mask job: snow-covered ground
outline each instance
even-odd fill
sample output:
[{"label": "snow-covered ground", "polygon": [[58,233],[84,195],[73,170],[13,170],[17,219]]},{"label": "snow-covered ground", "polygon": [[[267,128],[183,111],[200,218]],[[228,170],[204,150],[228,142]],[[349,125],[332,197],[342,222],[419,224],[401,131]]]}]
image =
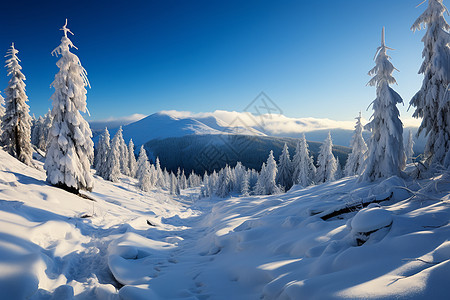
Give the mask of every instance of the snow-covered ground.
[{"label": "snow-covered ground", "polygon": [[95,202],[47,185],[41,163],[35,162],[41,170],[25,166],[4,152],[0,152],[0,299],[181,299],[262,299],[403,298],[437,299],[450,297],[447,283],[450,276],[450,179],[448,174],[428,180],[414,181],[394,177],[371,184],[359,184],[356,178],[345,178],[339,181],[303,189],[296,188],[283,195],[220,199],[197,199],[197,190],[186,190],[176,199],[162,191],[142,192],[135,189],[135,180],[123,177],[120,183],[111,183],[96,177],[94,191],[88,194]]}]

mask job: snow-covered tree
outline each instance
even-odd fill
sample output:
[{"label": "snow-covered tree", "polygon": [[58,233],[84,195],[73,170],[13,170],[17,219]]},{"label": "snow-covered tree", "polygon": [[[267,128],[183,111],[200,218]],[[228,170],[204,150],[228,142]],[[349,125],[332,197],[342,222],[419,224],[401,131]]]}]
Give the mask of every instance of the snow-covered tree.
[{"label": "snow-covered tree", "polygon": [[[102,177],[107,180],[114,182],[118,182],[121,172],[120,168],[121,164],[120,163],[121,158],[120,143],[121,145],[120,139],[121,135],[118,131],[115,135],[111,141],[109,149],[107,156],[106,164],[104,172],[102,170]],[[105,140],[106,142],[106,137]]]},{"label": "snow-covered tree", "polygon": [[177,178],[176,178],[175,174],[171,173],[170,176],[170,181],[169,190],[170,194],[174,195],[178,195],[180,194],[180,190],[179,186],[177,182]]},{"label": "snow-covered tree", "polygon": [[276,163],[273,155],[273,151],[271,150],[268,157],[266,163],[263,163],[260,174],[257,181],[255,189],[255,194],[262,195],[267,195],[278,194],[282,192],[282,188],[276,184],[276,177],[278,172]]},{"label": "snow-covered tree", "polygon": [[241,186],[241,190],[240,191],[241,195],[245,197],[245,196],[249,196],[250,190],[249,172],[245,172],[242,178]]},{"label": "snow-covered tree", "polygon": [[166,179],[162,170],[160,164],[159,158],[157,157],[155,162],[156,174],[156,186],[160,188],[166,188]]},{"label": "snow-covered tree", "polygon": [[444,13],[448,12],[442,0],[428,0],[428,7],[424,12],[414,23],[411,28],[414,31],[419,30],[423,27],[428,29],[422,40],[424,44],[424,49],[422,53],[424,60],[418,73],[424,75],[423,83],[421,88],[410,101],[410,104],[416,108],[413,116],[417,118],[423,118],[417,134],[419,135],[423,130],[428,137],[424,153],[427,164],[431,165],[435,164],[450,167],[450,93],[449,89],[450,77],[450,50],[449,46],[450,40],[450,26],[446,21],[444,17]]},{"label": "snow-covered tree", "polygon": [[40,129],[40,133],[38,145],[37,145],[40,150],[46,151],[49,141],[49,133],[51,129],[53,120],[51,112],[51,110],[50,109],[44,117],[44,122],[41,128]]},{"label": "snow-covered tree", "polygon": [[103,133],[99,136],[99,138],[97,146],[97,153],[95,157],[94,163],[94,167],[97,171],[97,175],[102,177],[108,179],[109,176],[108,171],[108,159],[110,151],[111,146],[110,145],[110,135],[108,130],[105,126],[105,129]]},{"label": "snow-covered tree", "polygon": [[361,111],[356,119],[357,121],[355,127],[354,133],[351,141],[351,145],[352,151],[349,155],[345,166],[344,171],[345,176],[359,175],[363,172],[364,162],[367,157],[367,152],[368,148],[362,135],[363,130],[363,126],[361,122]]},{"label": "snow-covered tree", "polygon": [[232,179],[233,181],[231,168],[227,165],[225,167],[219,171],[217,187],[216,194],[218,196],[224,198],[228,196],[232,190]]},{"label": "snow-covered tree", "polygon": [[136,177],[137,167],[137,162],[134,153],[134,144],[132,140],[133,139],[130,139],[128,147],[128,167],[130,174],[131,177]]},{"label": "snow-covered tree", "polygon": [[316,174],[316,168],[314,165],[313,157],[310,156],[307,142],[304,134],[303,133],[297,144],[296,149],[296,153],[293,158],[293,163],[294,169],[293,176],[295,184],[300,184],[300,186],[305,187],[312,185],[314,182]]},{"label": "snow-covered tree", "polygon": [[31,130],[32,120],[29,114],[28,98],[25,91],[25,85],[24,80],[26,79],[21,70],[23,68],[19,65],[20,59],[16,56],[19,51],[15,49],[13,43],[7,53],[6,65],[8,74],[11,78],[5,91],[6,98],[5,111],[1,124],[2,131],[1,141],[7,151],[13,156],[25,164],[30,165],[32,161]]},{"label": "snow-covered tree", "polygon": [[286,143],[285,143],[281,154],[279,158],[278,169],[277,178],[276,182],[282,187],[283,187],[285,191],[289,190],[292,186],[293,184],[293,180],[292,176],[293,174],[293,170],[292,161],[291,163],[288,147]]},{"label": "snow-covered tree", "polygon": [[126,176],[130,176],[129,161],[129,151],[123,137],[123,130],[121,125],[115,135],[115,138],[117,135],[119,145],[120,161],[120,172]]},{"label": "snow-covered tree", "polygon": [[318,166],[316,174],[316,183],[322,183],[336,180],[337,162],[332,152],[332,145],[333,147],[330,131],[327,137],[323,144],[320,147],[320,149],[317,162]]},{"label": "snow-covered tree", "polygon": [[409,130],[409,133],[407,143],[405,147],[405,153],[407,161],[407,163],[412,163],[414,154],[413,145],[414,147],[413,135],[411,130]]},{"label": "snow-covered tree", "polygon": [[38,117],[40,118],[33,120],[31,130],[31,143],[36,146],[38,147],[41,135],[42,128],[44,123],[44,118],[41,116]]},{"label": "snow-covered tree", "polygon": [[396,82],[392,74],[395,69],[390,61],[390,57],[386,53],[388,48],[385,44],[384,31],[383,27],[382,34],[381,45],[377,50],[375,61],[376,65],[369,73],[372,77],[368,84],[372,86],[376,86],[376,98],[373,102],[373,120],[364,127],[371,131],[372,135],[369,142],[368,156],[366,160],[364,173],[362,178],[366,180],[372,181],[378,178],[400,175],[401,170],[404,168],[406,160],[403,143],[403,125],[399,118],[399,112],[396,105],[403,102],[402,98],[388,85]]},{"label": "snow-covered tree", "polygon": [[49,143],[44,167],[47,173],[47,181],[54,185],[76,192],[81,189],[88,190],[92,190],[93,186],[93,177],[91,173],[90,167],[93,161],[94,153],[94,149],[92,139],[92,133],[88,123],[79,112],[87,112],[86,101],[86,91],[85,87],[89,85],[86,75],[86,71],[81,65],[80,61],[77,56],[70,52],[71,47],[76,48],[67,36],[67,34],[72,32],[67,28],[67,19],[65,24],[62,29],[64,34],[61,40],[61,44],[51,53],[55,56],[62,55],[57,64],[60,70],[56,75],[52,85],[56,89],[52,97],[53,102],[52,115],[53,120],[51,129],[49,135]]},{"label": "snow-covered tree", "polygon": [[141,146],[137,163],[137,172],[138,186],[141,190],[145,191],[149,191],[153,186],[151,178],[151,170],[147,155],[145,150],[143,146]]},{"label": "snow-covered tree", "polygon": [[2,125],[1,127],[1,122],[5,113],[5,108],[4,106],[5,104],[3,96],[0,93],[0,138],[2,133],[1,129]]}]

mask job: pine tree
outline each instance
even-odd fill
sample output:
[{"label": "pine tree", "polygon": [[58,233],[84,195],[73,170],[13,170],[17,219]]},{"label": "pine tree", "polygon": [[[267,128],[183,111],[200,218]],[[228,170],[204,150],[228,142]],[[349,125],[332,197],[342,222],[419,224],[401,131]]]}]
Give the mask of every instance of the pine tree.
[{"label": "pine tree", "polygon": [[266,164],[264,161],[262,164],[261,170],[257,177],[257,180],[254,187],[253,193],[256,195],[265,195],[266,193],[266,189],[265,185],[266,181]]},{"label": "pine tree", "polygon": [[[31,143],[37,147],[39,148],[39,144],[42,130],[44,125],[44,119],[42,116],[38,116],[40,117],[32,122],[31,133]],[[46,150],[44,149],[43,149],[44,151]]]},{"label": "pine tree", "polygon": [[316,168],[314,165],[313,157],[310,156],[307,142],[304,134],[302,134],[301,138],[297,141],[296,152],[293,158],[293,179],[295,184],[300,184],[300,186],[305,187],[312,185],[314,182],[316,174]]},{"label": "pine tree", "polygon": [[276,184],[276,177],[278,172],[276,163],[273,155],[273,151],[271,150],[268,157],[266,163],[263,163],[259,177],[255,187],[255,194],[260,195],[269,195],[278,194],[282,192],[282,188]]},{"label": "pine tree", "polygon": [[300,139],[297,144],[297,151],[295,155],[293,160],[294,166],[294,175],[295,183],[303,187],[306,187],[314,184],[315,179],[316,175],[316,168],[314,165],[313,157],[309,153],[308,145],[304,134],[303,133]]},{"label": "pine tree", "polygon": [[134,144],[132,140],[133,139],[130,139],[128,147],[128,167],[130,174],[131,177],[136,177],[137,167],[137,162],[134,153]]},{"label": "pine tree", "polygon": [[41,128],[40,133],[38,148],[44,151],[46,151],[48,146],[49,140],[49,133],[52,126],[53,119],[52,116],[50,109],[44,117],[44,122]]},{"label": "pine tree", "polygon": [[97,172],[96,174],[104,178],[108,179],[109,176],[108,171],[108,159],[111,146],[110,145],[110,135],[108,130],[105,126],[105,128],[104,132],[100,135],[97,146],[97,153],[95,157],[94,164],[94,166]]},{"label": "pine tree", "polygon": [[93,178],[90,168],[94,155],[94,151],[92,139],[92,133],[87,122],[78,111],[87,112],[86,101],[86,91],[85,87],[89,85],[86,75],[86,70],[82,67],[78,57],[70,52],[70,47],[75,47],[67,36],[68,32],[72,33],[67,27],[67,19],[66,23],[63,27],[64,35],[61,40],[61,44],[52,52],[53,55],[62,55],[57,64],[60,70],[56,75],[52,85],[56,89],[52,97],[53,103],[52,113],[53,121],[49,136],[49,143],[44,167],[47,172],[47,181],[54,185],[59,186],[73,192],[76,192],[81,189],[88,190],[92,190],[93,186]]},{"label": "pine tree", "polygon": [[335,178],[336,180],[340,179],[344,176],[343,173],[342,167],[339,160],[339,157],[336,157],[336,162],[337,170],[336,168]]},{"label": "pine tree", "polygon": [[368,148],[362,135],[363,130],[363,126],[361,122],[361,111],[356,119],[357,121],[355,126],[355,130],[351,141],[351,145],[352,151],[349,155],[345,166],[344,171],[345,176],[361,175],[364,166],[364,162],[367,157],[367,152]]},{"label": "pine tree", "polygon": [[414,144],[412,131],[410,129],[409,132],[406,148],[405,146],[405,153],[407,161],[407,163],[412,163],[413,161],[414,152],[413,148]]},{"label": "pine tree", "polygon": [[288,190],[292,187],[293,183],[293,170],[292,161],[291,163],[288,147],[286,143],[285,143],[281,154],[279,158],[278,169],[277,178],[276,182],[287,191]]},{"label": "pine tree", "polygon": [[152,187],[151,172],[150,165],[144,146],[141,146],[137,163],[137,172],[138,186],[141,190],[145,191],[149,191]]},{"label": "pine tree", "polygon": [[369,142],[369,148],[363,175],[363,179],[372,181],[378,178],[387,177],[400,174],[405,165],[406,159],[403,146],[403,125],[399,118],[399,112],[396,106],[397,103],[403,103],[402,98],[388,85],[396,82],[392,74],[395,69],[390,61],[390,57],[385,53],[389,48],[385,46],[384,31],[383,27],[382,34],[381,46],[378,47],[375,61],[376,65],[369,73],[372,77],[368,84],[377,88],[376,92],[377,96],[373,103],[373,120],[364,127],[371,131],[372,135]]},{"label": "pine tree", "polygon": [[4,106],[5,104],[3,96],[0,93],[0,138],[2,134],[1,124],[1,120],[2,122],[5,112],[5,108]]},{"label": "pine tree", "polygon": [[159,158],[157,157],[155,162],[156,174],[156,186],[160,188],[166,188],[166,179],[162,170],[160,164]]},{"label": "pine tree", "polygon": [[316,179],[316,183],[322,183],[336,180],[337,162],[332,152],[332,145],[333,147],[330,131],[327,137],[323,144],[320,146],[320,150],[317,163],[318,165]]},{"label": "pine tree", "polygon": [[6,99],[5,113],[3,116],[1,124],[2,131],[1,142],[5,146],[5,150],[22,162],[28,165],[32,164],[31,128],[32,121],[29,113],[28,98],[25,91],[25,77],[21,71],[22,68],[19,64],[20,60],[17,56],[18,50],[15,49],[13,43],[7,53],[6,67],[11,78],[5,91]]},{"label": "pine tree", "polygon": [[172,173],[170,175],[170,186],[169,190],[170,194],[175,195],[179,195],[180,193],[179,185],[178,185],[176,176]]},{"label": "pine tree", "polygon": [[428,0],[428,7],[424,12],[414,23],[411,28],[414,31],[419,30],[423,27],[428,29],[422,40],[424,44],[424,49],[422,53],[424,60],[418,74],[424,74],[424,80],[421,88],[410,101],[410,104],[416,108],[413,117],[423,118],[417,134],[418,136],[423,130],[428,136],[424,154],[428,165],[443,165],[445,168],[450,167],[450,97],[449,93],[450,73],[450,50],[449,46],[450,40],[450,26],[446,21],[443,13],[448,12],[446,8],[443,4],[443,0]]},{"label": "pine tree", "polygon": [[115,138],[117,135],[119,145],[120,161],[120,172],[126,176],[130,176],[129,161],[129,153],[128,148],[124,140],[123,135],[123,130],[121,125],[115,135]]},{"label": "pine tree", "polygon": [[[105,171],[102,177],[107,180],[114,182],[118,182],[120,177],[121,172],[120,168],[121,164],[120,162],[121,158],[121,154],[120,147],[121,143],[120,141],[121,135],[118,131],[115,135],[111,141],[109,151],[107,157],[106,166]],[[105,140],[106,142],[106,137]]]},{"label": "pine tree", "polygon": [[241,190],[240,191],[241,195],[245,197],[248,196],[249,196],[250,190],[249,173],[247,172],[245,172],[242,178],[241,186]]}]

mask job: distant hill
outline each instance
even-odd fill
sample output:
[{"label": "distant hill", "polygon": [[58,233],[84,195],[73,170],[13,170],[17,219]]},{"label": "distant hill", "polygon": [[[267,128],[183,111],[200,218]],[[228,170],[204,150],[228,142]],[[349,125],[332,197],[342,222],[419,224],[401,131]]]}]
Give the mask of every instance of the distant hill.
[{"label": "distant hill", "polygon": [[[266,161],[270,150],[274,150],[274,155],[277,160],[282,150],[284,143],[288,145],[291,157],[295,154],[295,150],[297,139],[284,137],[251,136],[247,135],[190,135],[186,136],[152,140],[143,144],[153,162],[158,156],[162,166],[174,172],[179,167],[188,172],[192,170],[199,174],[203,174],[206,169],[209,172],[223,168],[227,164],[233,166],[240,160],[244,166],[258,170],[261,168],[262,162]],[[345,164],[347,157],[351,150],[350,148],[341,146],[333,146],[333,154],[339,158],[341,165]],[[316,161],[321,143],[315,142],[308,142],[309,148]]]}]

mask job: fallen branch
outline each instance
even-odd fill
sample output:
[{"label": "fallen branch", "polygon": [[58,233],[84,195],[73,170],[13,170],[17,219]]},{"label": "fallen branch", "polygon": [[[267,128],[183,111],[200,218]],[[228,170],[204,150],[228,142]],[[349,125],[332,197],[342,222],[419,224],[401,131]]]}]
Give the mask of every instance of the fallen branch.
[{"label": "fallen branch", "polygon": [[320,217],[321,219],[325,221],[330,219],[334,217],[340,216],[340,215],[356,211],[366,207],[371,204],[374,203],[380,203],[385,201],[389,201],[393,196],[392,192],[387,198],[381,199],[375,199],[365,202],[360,202],[349,205],[346,205],[345,207],[331,211],[332,212],[324,212]]}]

